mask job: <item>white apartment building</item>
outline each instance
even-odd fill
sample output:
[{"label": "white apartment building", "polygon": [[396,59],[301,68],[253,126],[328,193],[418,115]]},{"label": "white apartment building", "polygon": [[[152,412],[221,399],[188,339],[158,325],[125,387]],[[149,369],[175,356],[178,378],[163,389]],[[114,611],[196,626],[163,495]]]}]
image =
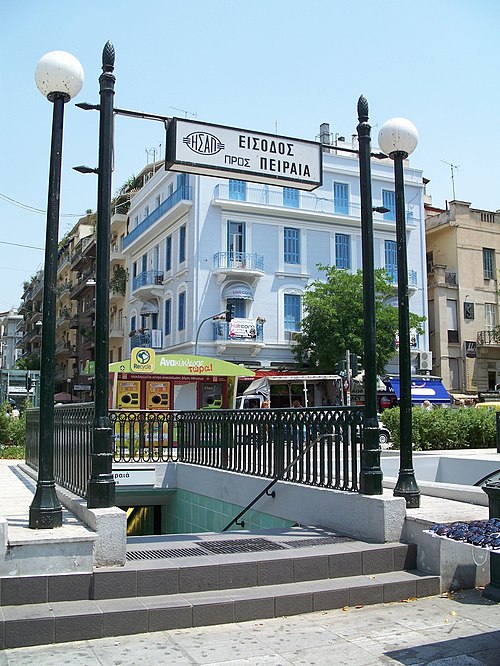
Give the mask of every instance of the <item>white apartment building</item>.
[{"label": "white apartment building", "polygon": [[[240,363],[252,369],[294,367],[293,342],[303,316],[302,297],[307,285],[323,275],[317,268],[317,264],[332,265],[354,272],[362,266],[359,165],[357,154],[339,152],[333,145],[323,151],[323,185],[310,193],[293,188],[262,185],[244,181],[168,172],[161,164],[132,199],[128,219],[128,232],[122,243],[128,269],[127,322],[129,348],[142,345],[173,353],[194,353]],[[406,161],[404,170],[407,220],[410,310],[420,315],[427,315],[424,211],[424,189],[422,171],[413,167]],[[376,267],[384,267],[397,280],[394,177],[393,161],[372,159],[373,207],[384,206],[390,212],[374,214],[374,258]],[[229,324],[224,318],[213,321],[212,316],[225,311],[228,305],[234,306],[234,320]],[[415,350],[428,350],[428,332],[414,340]],[[339,142],[336,147],[358,148],[354,137],[353,143]],[[397,372],[397,361],[388,371]]]}]

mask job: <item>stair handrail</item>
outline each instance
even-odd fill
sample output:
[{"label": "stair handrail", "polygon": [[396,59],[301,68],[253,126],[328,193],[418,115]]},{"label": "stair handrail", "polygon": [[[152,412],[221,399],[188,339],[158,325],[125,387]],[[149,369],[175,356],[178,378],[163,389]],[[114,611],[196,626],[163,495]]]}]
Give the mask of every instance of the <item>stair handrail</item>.
[{"label": "stair handrail", "polygon": [[238,522],[241,517],[251,508],[255,505],[260,498],[265,494],[274,498],[276,494],[275,491],[269,492],[269,491],[278,481],[282,479],[289,470],[314,446],[323,438],[328,437],[333,437],[332,433],[323,433],[318,436],[298,453],[294,459],[289,463],[287,467],[280,472],[251,502],[235,517],[222,529],[222,533],[226,531],[234,524],[244,528],[245,521]]}]

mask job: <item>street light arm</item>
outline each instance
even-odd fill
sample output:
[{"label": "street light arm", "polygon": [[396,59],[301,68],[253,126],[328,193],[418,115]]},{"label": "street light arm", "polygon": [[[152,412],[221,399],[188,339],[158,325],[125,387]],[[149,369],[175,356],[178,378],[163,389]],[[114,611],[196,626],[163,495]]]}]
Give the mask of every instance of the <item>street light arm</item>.
[{"label": "street light arm", "polygon": [[195,342],[195,355],[197,355],[198,341],[201,328],[203,324],[211,319],[215,319],[214,318],[225,314],[226,310],[223,311],[215,314],[214,314],[202,320],[199,325],[197,331]]}]

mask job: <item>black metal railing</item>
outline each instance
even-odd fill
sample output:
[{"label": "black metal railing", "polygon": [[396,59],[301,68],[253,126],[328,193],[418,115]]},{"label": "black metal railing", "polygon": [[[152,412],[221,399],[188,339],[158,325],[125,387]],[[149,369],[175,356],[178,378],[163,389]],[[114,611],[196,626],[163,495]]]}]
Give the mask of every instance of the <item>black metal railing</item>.
[{"label": "black metal railing", "polygon": [[[162,411],[112,410],[109,414],[114,432],[114,463],[148,463],[177,461],[274,479],[279,477],[289,482],[358,492],[359,460],[362,438],[363,407],[325,407],[298,409]],[[56,482],[82,497],[86,495],[93,430],[93,403],[57,406],[55,410],[54,437],[54,473]],[[38,409],[29,409],[27,416],[27,435],[26,458],[28,465],[38,468]]]},{"label": "black metal railing", "polygon": [[[90,473],[90,454],[92,450],[94,407],[92,402],[72,405],[62,405],[54,407],[54,480],[61,486],[82,497],[86,497],[88,480]],[[28,409],[27,414],[26,445],[26,463],[33,468],[38,470],[39,428],[39,422],[40,414],[39,409]]]}]

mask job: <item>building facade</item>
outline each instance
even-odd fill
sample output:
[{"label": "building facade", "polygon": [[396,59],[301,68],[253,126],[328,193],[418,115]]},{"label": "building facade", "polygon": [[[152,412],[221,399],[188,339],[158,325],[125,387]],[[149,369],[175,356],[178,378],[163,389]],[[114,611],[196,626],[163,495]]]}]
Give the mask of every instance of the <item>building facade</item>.
[{"label": "building facade", "polygon": [[426,214],[427,265],[430,348],[433,354],[434,373],[442,376],[444,385],[451,391],[472,394],[494,388],[500,381],[500,333],[498,315],[499,298],[498,291],[498,273],[500,246],[500,213],[471,208],[470,202],[451,201],[447,210],[428,207]]},{"label": "building facade", "polygon": [[[362,267],[359,168],[357,155],[341,152],[332,144],[323,151],[323,185],[309,194],[294,188],[262,185],[238,180],[174,173],[158,168],[131,200],[127,234],[122,241],[128,273],[127,309],[128,353],[134,346],[148,346],[173,353],[194,353],[240,363],[252,369],[294,367],[293,343],[303,317],[302,298],[307,285],[322,276],[317,264],[332,265],[353,272]],[[405,172],[410,308],[415,313],[426,316],[427,288],[425,277],[424,187],[422,172],[405,161]],[[375,266],[385,268],[397,284],[394,175],[392,160],[372,160],[373,205],[388,208],[386,213],[374,212]],[[426,333],[414,339],[414,361],[420,350],[428,350],[428,338]],[[234,320],[227,322],[223,312],[232,305]],[[357,148],[354,138],[353,144],[344,142],[337,147]],[[330,135],[323,125],[323,144]],[[390,371],[397,371],[397,362]]]},{"label": "building facade", "polygon": [[22,333],[19,329],[19,324],[23,321],[23,317],[15,308],[11,308],[8,312],[0,312],[0,369],[9,370],[16,367],[16,362],[21,354],[18,344],[22,337]]}]

